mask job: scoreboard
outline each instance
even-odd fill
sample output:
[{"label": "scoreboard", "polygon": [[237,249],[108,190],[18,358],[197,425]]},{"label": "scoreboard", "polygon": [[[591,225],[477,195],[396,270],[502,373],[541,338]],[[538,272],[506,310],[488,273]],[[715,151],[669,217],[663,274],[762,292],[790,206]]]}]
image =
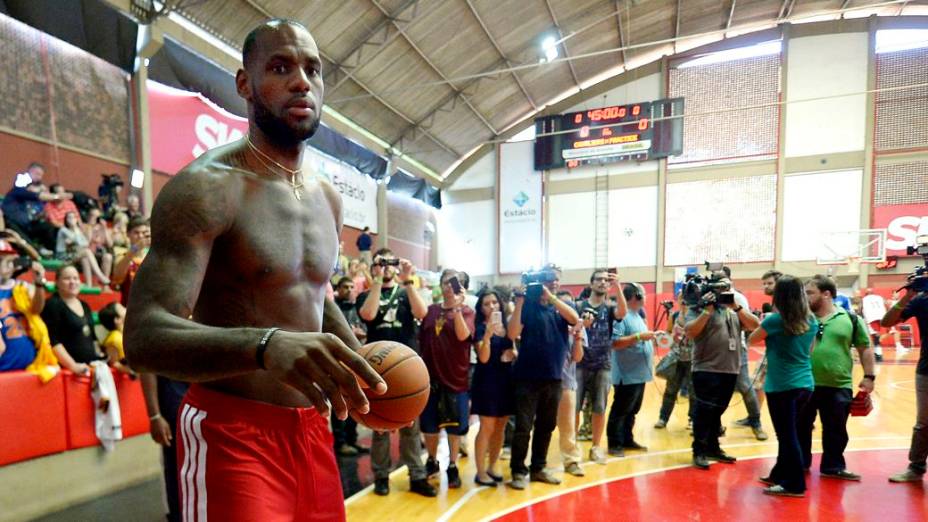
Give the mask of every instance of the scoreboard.
[{"label": "scoreboard", "polygon": [[682,152],[682,118],[672,116],[681,116],[683,112],[683,98],[678,98],[618,106],[611,106],[558,115],[536,118],[535,170],[544,170],[593,164],[602,164],[628,160],[643,161],[676,155]]}]

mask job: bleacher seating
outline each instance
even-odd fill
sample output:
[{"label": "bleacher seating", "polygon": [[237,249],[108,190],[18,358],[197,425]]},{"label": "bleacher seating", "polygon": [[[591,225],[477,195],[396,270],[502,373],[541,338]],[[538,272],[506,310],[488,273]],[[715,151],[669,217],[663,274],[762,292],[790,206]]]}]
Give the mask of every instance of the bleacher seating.
[{"label": "bleacher seating", "polygon": [[[65,371],[48,383],[42,384],[36,376],[23,371],[0,373],[0,433],[3,433],[4,443],[0,445],[0,466],[50,454],[100,444],[94,433],[94,412],[90,392],[90,379]],[[140,382],[114,371],[114,378],[119,398],[124,438],[146,433],[149,427]]]}]

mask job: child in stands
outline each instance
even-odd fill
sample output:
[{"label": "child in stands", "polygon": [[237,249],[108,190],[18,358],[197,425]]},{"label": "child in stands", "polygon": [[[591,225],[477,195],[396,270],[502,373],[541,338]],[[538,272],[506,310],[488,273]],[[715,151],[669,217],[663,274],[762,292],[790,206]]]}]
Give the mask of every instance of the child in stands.
[{"label": "child in stands", "polygon": [[112,302],[98,312],[99,323],[109,332],[102,343],[103,349],[107,356],[108,364],[123,373],[129,374],[132,378],[136,377],[136,373],[128,366],[125,355],[123,345],[123,328],[125,320],[126,308],[118,302]]}]

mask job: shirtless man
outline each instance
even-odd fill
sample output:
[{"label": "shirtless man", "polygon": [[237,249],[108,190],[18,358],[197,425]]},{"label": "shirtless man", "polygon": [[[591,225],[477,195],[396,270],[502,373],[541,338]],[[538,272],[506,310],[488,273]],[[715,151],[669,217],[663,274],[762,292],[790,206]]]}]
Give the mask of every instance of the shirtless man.
[{"label": "shirtless man", "polygon": [[331,184],[303,179],[299,171],[306,141],[318,127],[323,95],[320,55],[312,37],[302,24],[274,19],[252,30],[243,46],[243,67],[236,75],[237,91],[248,103],[249,137],[207,152],[178,173],[161,191],[152,213],[152,247],[133,284],[125,332],[127,353],[132,368],[192,383],[179,412],[177,443],[182,512],[186,520],[343,520],[346,514],[327,418],[330,408],[342,420],[352,408],[366,413],[369,404],[355,375],[380,394],[387,385],[355,351],[360,347],[337,305],[324,295],[337,258],[342,216],[341,199]]}]

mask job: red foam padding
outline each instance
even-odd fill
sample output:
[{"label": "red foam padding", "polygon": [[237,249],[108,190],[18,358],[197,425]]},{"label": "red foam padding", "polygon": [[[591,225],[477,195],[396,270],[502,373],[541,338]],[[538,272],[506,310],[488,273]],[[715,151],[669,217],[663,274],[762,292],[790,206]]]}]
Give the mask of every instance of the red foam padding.
[{"label": "red foam padding", "polygon": [[66,410],[68,429],[68,449],[73,449],[97,445],[98,441],[94,429],[94,412],[92,399],[90,394],[91,386],[91,381],[89,377],[78,376],[63,370],[65,392]]},{"label": "red foam padding", "polygon": [[[65,390],[67,406],[68,432],[68,449],[74,449],[98,445],[94,427],[95,417],[94,408],[90,392],[90,378],[76,376],[67,371]],[[119,398],[124,438],[148,432],[148,420],[139,380],[132,380],[123,374],[114,371],[114,380]]]},{"label": "red foam padding", "polygon": [[125,374],[115,371],[114,376],[119,398],[123,433],[124,438],[149,432],[149,423],[140,381],[136,379],[131,379]]},{"label": "red foam padding", "polygon": [[43,385],[36,376],[23,371],[0,373],[0,435],[0,466],[44,455],[65,451],[67,447],[67,434],[65,418],[64,379],[60,376]]}]

